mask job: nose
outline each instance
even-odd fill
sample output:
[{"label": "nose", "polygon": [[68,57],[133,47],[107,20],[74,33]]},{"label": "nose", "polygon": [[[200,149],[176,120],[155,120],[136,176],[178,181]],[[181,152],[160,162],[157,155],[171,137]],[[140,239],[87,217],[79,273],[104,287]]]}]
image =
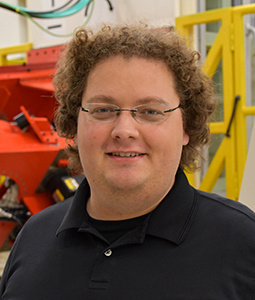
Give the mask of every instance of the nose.
[{"label": "nose", "polygon": [[139,135],[139,131],[137,127],[139,126],[138,122],[134,119],[130,111],[121,111],[121,112],[113,124],[113,128],[111,134],[113,139],[123,140],[128,139],[134,139],[138,137]]}]

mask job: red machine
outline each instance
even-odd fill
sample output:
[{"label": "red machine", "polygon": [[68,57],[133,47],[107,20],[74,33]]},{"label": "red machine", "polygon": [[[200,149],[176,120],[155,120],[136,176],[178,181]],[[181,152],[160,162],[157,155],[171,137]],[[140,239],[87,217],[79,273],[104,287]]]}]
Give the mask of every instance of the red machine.
[{"label": "red machine", "polygon": [[[19,222],[20,228],[29,216],[36,213],[54,203],[52,196],[54,192],[63,201],[63,193],[56,185],[50,189],[45,188],[48,177],[52,178],[52,169],[62,176],[66,175],[66,160],[62,154],[66,144],[65,140],[57,135],[52,124],[55,106],[55,100],[53,93],[52,77],[55,71],[55,66],[61,50],[61,46],[42,49],[32,50],[27,53],[27,63],[23,65],[7,66],[0,67],[0,180],[0,215],[0,249],[14,228]],[[68,177],[64,180],[69,187],[69,191],[77,189],[76,184],[72,183]]]}]

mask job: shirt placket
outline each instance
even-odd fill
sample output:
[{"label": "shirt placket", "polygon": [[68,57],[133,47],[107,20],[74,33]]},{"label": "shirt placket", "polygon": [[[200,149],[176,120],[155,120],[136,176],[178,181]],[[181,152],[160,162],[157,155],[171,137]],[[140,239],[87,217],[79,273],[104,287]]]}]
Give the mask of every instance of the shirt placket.
[{"label": "shirt placket", "polygon": [[96,254],[96,258],[92,273],[90,279],[88,286],[89,289],[99,290],[103,290],[107,289],[109,283],[110,283],[112,275],[114,271],[115,259],[115,255],[118,251],[118,247],[128,247],[129,244],[141,244],[144,240],[147,223],[146,221],[143,225],[129,232],[119,239],[111,244],[107,243],[107,242],[101,234],[93,228],[89,227],[79,229],[80,232],[89,232],[93,235],[96,240],[97,245]]}]

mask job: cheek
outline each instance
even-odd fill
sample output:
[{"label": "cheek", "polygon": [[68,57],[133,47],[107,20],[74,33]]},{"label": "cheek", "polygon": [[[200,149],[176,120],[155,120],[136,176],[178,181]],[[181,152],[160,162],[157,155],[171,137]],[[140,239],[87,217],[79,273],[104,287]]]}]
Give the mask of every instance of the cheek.
[{"label": "cheek", "polygon": [[170,157],[174,159],[178,158],[181,154],[183,146],[187,144],[189,141],[189,137],[184,131],[182,126],[182,122],[179,122],[177,119],[176,122],[171,122],[171,125],[167,124],[165,125],[167,126],[163,126],[156,128],[151,128],[150,132],[151,142],[153,141],[154,150],[157,152],[161,152],[163,155],[163,157]]},{"label": "cheek", "polygon": [[79,122],[78,123],[78,129],[77,136],[75,140],[75,141],[78,146],[80,152],[92,152],[91,154],[96,151],[97,147],[101,147],[107,135],[107,130],[106,126],[99,125],[95,123],[92,124],[91,122],[87,121]]}]

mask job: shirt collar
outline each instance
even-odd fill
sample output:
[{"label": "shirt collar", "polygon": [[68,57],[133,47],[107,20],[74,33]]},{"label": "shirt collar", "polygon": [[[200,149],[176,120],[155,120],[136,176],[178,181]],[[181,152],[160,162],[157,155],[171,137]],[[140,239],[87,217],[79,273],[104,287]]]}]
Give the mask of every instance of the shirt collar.
[{"label": "shirt collar", "polygon": [[195,189],[189,185],[188,181],[183,171],[179,168],[176,175],[175,182],[173,187],[168,194],[155,210],[152,213],[148,225],[147,229],[147,233],[158,237],[166,239],[178,245],[184,240],[188,233],[194,220],[196,213],[198,205],[198,200],[197,193]]},{"label": "shirt collar", "polygon": [[63,231],[68,229],[75,228],[79,229],[82,225],[83,224],[85,219],[86,219],[86,203],[88,199],[90,196],[90,190],[89,185],[86,179],[86,177],[81,183],[74,196],[72,197],[70,206],[65,215],[56,233],[56,235],[57,235]]},{"label": "shirt collar", "polygon": [[[184,173],[181,169],[178,169],[173,187],[168,194],[155,210],[150,214],[145,234],[149,234],[161,238],[168,240],[178,245],[184,240],[188,233],[196,214],[197,206],[197,200],[196,191],[190,186]],[[90,190],[86,178],[80,185],[62,222],[56,233],[57,235],[67,229],[76,228],[78,229],[85,226],[87,222],[86,213],[86,202],[90,195]]]}]

